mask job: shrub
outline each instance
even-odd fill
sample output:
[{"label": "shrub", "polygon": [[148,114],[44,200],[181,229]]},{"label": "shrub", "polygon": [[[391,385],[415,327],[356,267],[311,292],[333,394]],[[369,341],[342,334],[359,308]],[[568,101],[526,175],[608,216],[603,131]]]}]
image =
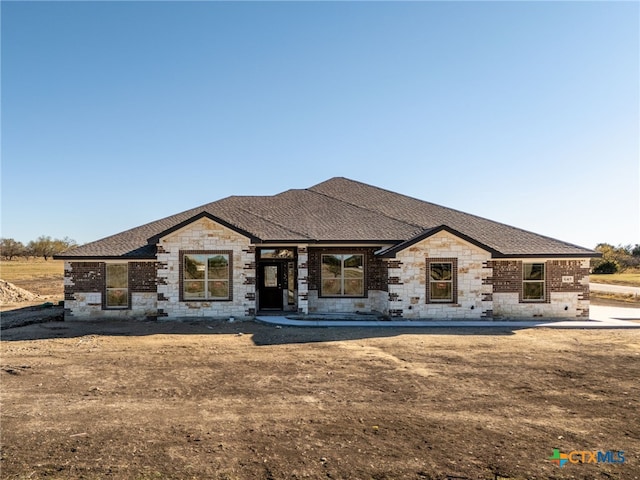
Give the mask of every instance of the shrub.
[{"label": "shrub", "polygon": [[620,269],[617,263],[613,261],[605,261],[596,266],[593,270],[593,274],[611,274],[615,273]]}]

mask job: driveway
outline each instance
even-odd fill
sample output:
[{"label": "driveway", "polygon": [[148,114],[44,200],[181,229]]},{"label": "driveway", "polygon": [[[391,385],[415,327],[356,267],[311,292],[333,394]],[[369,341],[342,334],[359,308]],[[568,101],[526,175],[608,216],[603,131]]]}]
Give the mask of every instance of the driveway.
[{"label": "driveway", "polygon": [[589,314],[590,320],[602,321],[606,322],[610,320],[618,321],[622,320],[640,322],[640,308],[634,307],[617,307],[598,305],[590,305]]}]

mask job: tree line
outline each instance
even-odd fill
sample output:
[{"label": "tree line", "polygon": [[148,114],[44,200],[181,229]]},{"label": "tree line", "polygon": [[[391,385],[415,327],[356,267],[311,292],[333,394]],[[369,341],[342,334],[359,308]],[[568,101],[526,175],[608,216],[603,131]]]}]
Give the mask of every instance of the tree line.
[{"label": "tree line", "polygon": [[616,246],[606,243],[600,243],[594,249],[602,254],[603,257],[591,260],[592,273],[607,274],[621,272],[638,269],[640,268],[640,244],[632,245],[622,245]]},{"label": "tree line", "polygon": [[76,241],[67,237],[60,239],[53,239],[49,236],[40,236],[37,239],[30,241],[25,246],[22,242],[17,241],[12,238],[0,238],[0,255],[6,260],[10,260],[21,257],[27,258],[36,257],[41,257],[47,260],[54,255],[62,253],[78,245]]}]

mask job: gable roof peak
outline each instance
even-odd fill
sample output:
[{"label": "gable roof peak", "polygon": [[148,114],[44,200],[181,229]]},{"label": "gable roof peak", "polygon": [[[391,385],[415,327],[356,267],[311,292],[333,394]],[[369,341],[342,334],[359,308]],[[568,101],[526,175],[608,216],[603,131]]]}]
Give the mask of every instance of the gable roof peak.
[{"label": "gable roof peak", "polygon": [[167,217],[140,226],[82,246],[57,257],[61,259],[96,258],[155,258],[156,241],[163,235],[189,223],[195,218],[208,217],[248,237],[253,241],[286,242],[344,241],[355,242],[370,241],[397,244],[415,241],[440,229],[448,229],[462,238],[467,238],[491,252],[493,256],[595,256],[594,251],[517,228],[337,175],[309,188],[287,190],[275,195],[234,195]]}]

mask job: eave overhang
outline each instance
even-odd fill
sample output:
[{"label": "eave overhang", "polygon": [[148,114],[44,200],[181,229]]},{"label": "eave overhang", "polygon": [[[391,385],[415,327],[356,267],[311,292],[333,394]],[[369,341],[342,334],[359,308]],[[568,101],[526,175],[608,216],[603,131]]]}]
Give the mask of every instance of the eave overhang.
[{"label": "eave overhang", "polygon": [[149,244],[157,244],[160,240],[162,238],[172,233],[185,227],[194,222],[204,218],[211,220],[237,233],[250,239],[251,243],[259,243],[262,241],[259,237],[228,222],[207,212],[202,212],[161,232],[147,239]]},{"label": "eave overhang", "polygon": [[492,256],[500,255],[500,252],[446,225],[440,225],[440,226],[425,230],[421,232],[417,235],[407,240],[403,241],[392,247],[376,252],[376,255],[385,258],[394,258],[397,252],[401,251],[440,232],[445,231],[492,254]]}]

